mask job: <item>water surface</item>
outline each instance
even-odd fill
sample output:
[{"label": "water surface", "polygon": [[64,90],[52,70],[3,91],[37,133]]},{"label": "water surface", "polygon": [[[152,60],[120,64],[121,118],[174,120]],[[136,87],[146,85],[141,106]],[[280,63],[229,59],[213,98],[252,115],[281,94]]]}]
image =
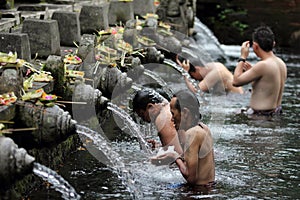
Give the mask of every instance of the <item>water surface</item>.
[{"label": "water surface", "polygon": [[[283,97],[282,107],[284,112],[282,116],[269,119],[255,119],[236,114],[239,109],[248,105],[250,96],[249,92],[243,95],[235,94],[224,96],[206,96],[208,100],[200,106],[204,117],[203,121],[211,128],[214,138],[217,187],[210,194],[206,195],[185,186],[185,181],[178,170],[174,167],[163,166],[157,167],[150,164],[149,159],[152,155],[141,150],[138,141],[131,137],[128,137],[122,141],[108,141],[114,151],[118,153],[122,161],[121,165],[131,173],[125,177],[116,170],[118,163],[111,166],[104,165],[91,155],[88,151],[78,150],[68,158],[59,172],[75,189],[81,195],[82,199],[133,199],[137,197],[145,199],[299,199],[300,174],[298,170],[300,166],[299,118],[300,106],[299,100],[300,84],[300,56],[282,54],[283,59],[287,62],[288,70],[288,77]],[[32,194],[29,199],[61,199],[60,194],[53,190],[44,188]],[[230,51],[232,60],[226,65],[232,70],[239,55],[239,46],[222,46],[225,52]],[[142,130],[146,130],[150,133],[149,137],[156,137],[156,132],[151,132],[153,127],[149,126]],[[250,86],[245,86],[246,91]]]}]

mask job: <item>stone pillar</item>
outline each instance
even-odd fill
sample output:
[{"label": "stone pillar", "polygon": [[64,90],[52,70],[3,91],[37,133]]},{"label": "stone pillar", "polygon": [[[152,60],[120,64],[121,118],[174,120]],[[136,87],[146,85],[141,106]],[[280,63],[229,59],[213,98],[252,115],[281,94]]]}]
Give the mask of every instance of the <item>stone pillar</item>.
[{"label": "stone pillar", "polygon": [[109,4],[105,3],[104,3],[100,5],[83,5],[81,9],[79,17],[81,30],[81,34],[88,33],[86,34],[91,34],[101,30],[107,29],[109,27],[108,24],[108,14]]},{"label": "stone pillar", "polygon": [[27,19],[23,21],[22,33],[27,33],[29,37],[30,46],[31,52],[34,56],[37,52],[39,58],[40,57],[44,58],[49,56],[50,55],[60,55],[60,36],[58,26],[58,24],[56,20],[47,20],[31,19]]},{"label": "stone pillar", "polygon": [[30,47],[29,38],[27,34],[21,33],[7,33],[3,32],[1,33],[0,34],[0,51],[5,53],[14,52],[12,53],[17,52],[18,57],[27,61],[30,62],[31,58],[31,54]]},{"label": "stone pillar", "polygon": [[134,8],[134,14],[136,15],[143,16],[147,14],[148,13],[154,13],[155,11],[154,0],[133,0]]},{"label": "stone pillar", "polygon": [[137,48],[139,45],[137,38],[138,32],[136,28],[136,20],[130,20],[126,22],[125,31],[124,29],[123,37],[124,41],[132,45],[133,48]]},{"label": "stone pillar", "polygon": [[131,2],[130,2],[115,0],[111,0],[110,3],[108,15],[108,21],[109,25],[113,25],[118,24],[121,22],[125,25],[126,21],[134,19],[133,4],[132,0]]},{"label": "stone pillar", "polygon": [[75,46],[73,42],[79,43],[81,34],[80,30],[79,13],[75,12],[63,11],[55,11],[52,16],[52,20],[57,20],[59,29],[60,39],[60,44],[64,46]]},{"label": "stone pillar", "polygon": [[65,80],[65,70],[63,61],[61,57],[60,56],[50,55],[47,59],[44,68],[45,71],[49,71],[53,77],[55,81],[54,88],[53,92],[57,95],[62,96],[66,95]]}]

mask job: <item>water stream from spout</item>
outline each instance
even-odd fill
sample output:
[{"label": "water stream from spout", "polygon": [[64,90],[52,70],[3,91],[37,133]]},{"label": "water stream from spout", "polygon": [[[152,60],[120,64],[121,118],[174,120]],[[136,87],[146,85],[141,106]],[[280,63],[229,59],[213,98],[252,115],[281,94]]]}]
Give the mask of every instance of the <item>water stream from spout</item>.
[{"label": "water stream from spout", "polygon": [[116,105],[110,102],[109,101],[107,108],[117,115],[123,122],[124,126],[129,129],[129,131],[132,136],[137,138],[142,149],[144,151],[149,154],[151,153],[151,151],[148,144],[144,138],[141,134],[141,132],[138,126],[127,112]]},{"label": "water stream from spout", "polygon": [[163,89],[165,93],[166,91],[166,93],[170,99],[172,98],[173,94],[172,90],[170,89],[168,84],[158,75],[152,71],[148,70],[150,69],[145,69],[144,72],[144,74],[150,77],[158,83]]},{"label": "water stream from spout", "polygon": [[124,160],[123,162],[123,157],[117,152],[113,149],[111,142],[109,141],[103,136],[98,132],[92,130],[87,127],[81,125],[77,125],[76,128],[77,132],[83,141],[83,137],[84,138],[88,139],[88,141],[92,141],[94,147],[102,154],[104,154],[105,158],[104,158],[99,161],[104,161],[104,165],[105,164],[109,167],[111,167],[121,180],[124,186],[127,188],[134,199],[141,199],[143,198],[143,194],[140,190],[135,184],[135,180],[134,173],[130,172],[133,171],[128,167],[126,167]]},{"label": "water stream from spout", "polygon": [[41,164],[35,162],[34,164],[33,171],[34,174],[40,177],[45,181],[49,182],[55,190],[61,193],[62,194],[62,198],[66,200],[78,200],[81,198],[80,195],[78,195],[73,187],[62,177],[54,171],[47,167]]}]

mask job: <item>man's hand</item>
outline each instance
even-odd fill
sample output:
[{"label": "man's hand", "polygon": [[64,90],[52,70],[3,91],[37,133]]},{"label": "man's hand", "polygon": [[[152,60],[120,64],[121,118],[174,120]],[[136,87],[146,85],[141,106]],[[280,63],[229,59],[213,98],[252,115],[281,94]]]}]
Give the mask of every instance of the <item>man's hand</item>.
[{"label": "man's hand", "polygon": [[146,141],[151,145],[152,150],[153,149],[160,147],[160,144],[153,139],[150,139]]},{"label": "man's hand", "polygon": [[243,65],[243,70],[244,72],[252,68],[252,66],[249,62],[245,62]]},{"label": "man's hand", "polygon": [[241,58],[242,58],[246,59],[248,56],[249,55],[250,41],[247,41],[243,42],[243,43],[241,47]]},{"label": "man's hand", "polygon": [[178,65],[179,65],[185,70],[188,72],[190,68],[189,61],[190,60],[183,60],[183,62],[181,62],[178,58],[178,54],[176,57],[176,61]]},{"label": "man's hand", "polygon": [[182,66],[184,70],[188,72],[190,68],[189,60],[185,60],[182,62]]},{"label": "man's hand", "polygon": [[173,163],[176,159],[180,157],[180,156],[177,152],[173,151],[175,152],[169,152],[162,154],[164,155],[156,156],[151,158],[151,163],[155,165],[167,165]]}]

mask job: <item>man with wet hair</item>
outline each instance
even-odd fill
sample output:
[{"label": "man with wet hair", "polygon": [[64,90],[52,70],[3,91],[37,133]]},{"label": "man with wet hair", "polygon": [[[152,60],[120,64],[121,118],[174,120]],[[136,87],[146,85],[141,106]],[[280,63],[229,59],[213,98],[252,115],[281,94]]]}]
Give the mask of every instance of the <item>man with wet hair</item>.
[{"label": "man with wet hair", "polygon": [[252,48],[254,52],[261,60],[254,65],[253,66],[248,62],[246,60],[249,54],[250,45],[250,41],[243,42],[241,49],[241,56],[238,61],[234,74],[233,86],[241,86],[252,82],[252,90],[250,102],[250,107],[246,111],[247,114],[265,115],[270,116],[282,113],[281,102],[284,88],[287,76],[286,64],[278,57],[273,52],[273,48],[275,45],[275,38],[271,29],[266,26],[260,26],[253,32],[252,39],[253,41]]},{"label": "man with wet hair", "polygon": [[[243,94],[243,87],[236,87],[232,85],[233,75],[222,63],[218,62],[211,62],[206,64],[202,66],[195,65],[192,60],[190,60],[189,56],[185,58],[179,55],[178,54],[176,61],[179,65],[183,67],[183,69],[187,71],[191,77],[199,82],[199,87],[201,91],[206,92],[217,94],[222,94],[231,92],[236,93]],[[188,86],[191,91],[196,92],[197,90],[186,77],[185,79]]]},{"label": "man with wet hair", "polygon": [[174,146],[175,151],[180,155],[183,153],[175,127],[174,123],[172,120],[172,115],[170,109],[169,102],[163,97],[158,93],[151,89],[144,89],[137,92],[133,99],[132,104],[134,112],[145,121],[149,123],[152,122],[154,123],[158,131],[158,135],[164,149],[167,150],[169,146]]},{"label": "man with wet hair", "polygon": [[171,110],[176,127],[180,135],[180,140],[184,147],[184,155],[183,157],[176,152],[166,152],[166,153],[153,158],[157,164],[158,159],[167,160],[175,162],[183,176],[189,184],[199,187],[200,189],[209,190],[216,184],[215,179],[215,168],[213,144],[213,139],[210,131],[208,127],[200,121],[201,117],[199,110],[199,102],[195,94],[188,90],[180,90],[175,94],[170,103]]}]

